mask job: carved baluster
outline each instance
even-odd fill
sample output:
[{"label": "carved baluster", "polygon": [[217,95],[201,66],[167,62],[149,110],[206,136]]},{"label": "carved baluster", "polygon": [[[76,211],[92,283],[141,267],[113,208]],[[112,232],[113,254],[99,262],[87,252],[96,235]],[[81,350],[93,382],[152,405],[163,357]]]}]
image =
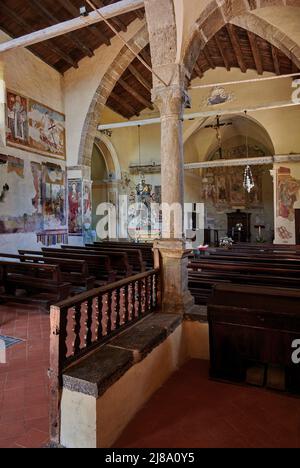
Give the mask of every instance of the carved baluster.
[{"label": "carved baluster", "polygon": [[108,335],[111,333],[112,329],[112,314],[113,310],[112,303],[112,292],[108,292],[107,295],[106,301],[107,309],[106,313],[107,313],[106,333]]},{"label": "carved baluster", "polygon": [[120,289],[118,288],[115,292],[115,327],[116,329],[120,328],[121,319],[120,312],[121,305],[120,296]]},{"label": "carved baluster", "polygon": [[148,276],[146,280],[147,282],[147,311],[150,312],[153,310],[152,297],[152,280],[151,276]]},{"label": "carved baluster", "polygon": [[81,325],[81,304],[75,306],[74,311],[74,317],[73,315],[74,324],[73,331],[75,335],[75,338],[73,344],[73,352],[74,356],[80,352],[81,338],[80,339]]},{"label": "carved baluster", "polygon": [[143,313],[143,283],[140,279],[137,283],[138,283],[138,318],[142,317]]},{"label": "carved baluster", "polygon": [[126,324],[129,320],[129,296],[130,290],[129,292],[130,286],[128,285],[124,287],[124,323]]},{"label": "carved baluster", "polygon": [[103,317],[103,296],[101,295],[99,295],[97,299],[96,297],[95,304],[96,311],[97,329],[96,331],[97,341],[100,341],[103,337],[103,327],[102,323]]},{"label": "carved baluster", "polygon": [[85,341],[86,347],[89,347],[92,343],[92,334],[93,314],[93,299],[91,298],[89,298],[87,302],[87,312],[85,326],[86,324],[86,332]]},{"label": "carved baluster", "polygon": [[68,350],[67,341],[68,333],[67,329],[68,323],[68,317],[69,309],[62,309],[60,312],[60,318],[59,339],[59,360],[60,368],[63,368],[64,362],[66,361],[68,354]]}]

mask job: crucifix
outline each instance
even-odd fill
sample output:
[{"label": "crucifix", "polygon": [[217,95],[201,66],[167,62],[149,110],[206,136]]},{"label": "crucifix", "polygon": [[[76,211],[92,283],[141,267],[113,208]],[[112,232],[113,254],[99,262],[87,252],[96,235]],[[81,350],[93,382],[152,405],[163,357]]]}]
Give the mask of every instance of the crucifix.
[{"label": "crucifix", "polygon": [[219,153],[221,161],[223,158],[222,142],[221,129],[222,127],[231,126],[232,124],[232,122],[230,122],[220,123],[220,117],[218,114],[216,118],[216,123],[213,123],[215,124],[205,126],[205,128],[211,128],[215,130],[216,130],[216,136],[219,146]]}]

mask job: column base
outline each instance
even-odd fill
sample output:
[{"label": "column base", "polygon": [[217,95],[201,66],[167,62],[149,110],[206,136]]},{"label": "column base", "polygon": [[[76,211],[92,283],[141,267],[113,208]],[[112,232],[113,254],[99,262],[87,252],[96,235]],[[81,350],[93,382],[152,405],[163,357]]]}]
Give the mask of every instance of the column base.
[{"label": "column base", "polygon": [[154,242],[154,252],[159,252],[162,284],[162,312],[165,313],[179,314],[183,315],[191,310],[194,305],[194,299],[188,289],[188,256],[189,252],[186,248],[184,240],[171,240],[160,240]]}]

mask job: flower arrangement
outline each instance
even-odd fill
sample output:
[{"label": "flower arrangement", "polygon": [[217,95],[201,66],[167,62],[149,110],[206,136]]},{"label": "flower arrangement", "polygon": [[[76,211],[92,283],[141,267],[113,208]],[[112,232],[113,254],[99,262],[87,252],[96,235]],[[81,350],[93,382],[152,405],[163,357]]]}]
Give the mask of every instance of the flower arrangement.
[{"label": "flower arrangement", "polygon": [[221,238],[219,242],[219,245],[220,247],[229,248],[227,249],[231,248],[234,242],[233,239],[227,236],[226,236],[222,238]]}]

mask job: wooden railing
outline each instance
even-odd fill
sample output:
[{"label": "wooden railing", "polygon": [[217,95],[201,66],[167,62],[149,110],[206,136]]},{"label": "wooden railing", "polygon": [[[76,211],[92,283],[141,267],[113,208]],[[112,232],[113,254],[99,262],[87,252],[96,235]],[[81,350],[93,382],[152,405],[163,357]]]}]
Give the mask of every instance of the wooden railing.
[{"label": "wooden railing", "polygon": [[51,331],[50,340],[50,368],[49,372],[50,382],[50,436],[53,443],[60,443],[60,404],[62,384],[62,375],[64,370],[87,354],[96,349],[116,334],[152,312],[156,311],[159,305],[160,293],[159,270],[151,270],[100,288],[92,290],[57,304],[51,307],[50,316]]}]

